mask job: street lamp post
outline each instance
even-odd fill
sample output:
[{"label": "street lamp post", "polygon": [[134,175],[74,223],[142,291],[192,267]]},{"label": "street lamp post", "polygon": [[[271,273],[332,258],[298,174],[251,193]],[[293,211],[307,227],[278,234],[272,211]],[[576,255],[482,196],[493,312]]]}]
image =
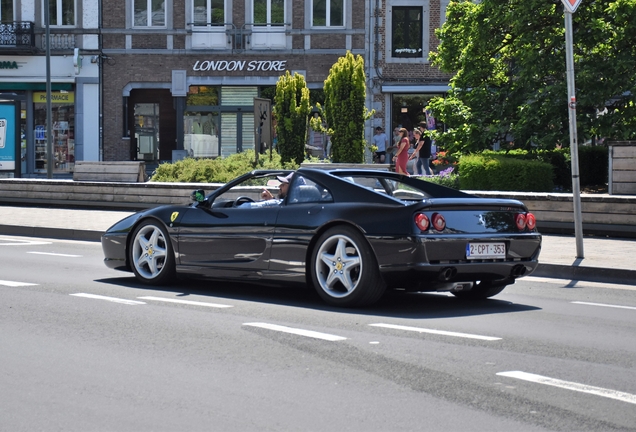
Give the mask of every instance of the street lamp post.
[{"label": "street lamp post", "polygon": [[50,13],[49,4],[50,0],[45,0],[44,5],[45,34],[46,48],[46,135],[47,143],[46,147],[47,151],[47,178],[52,179],[53,161],[53,150],[52,127],[51,91],[51,81],[50,58]]}]

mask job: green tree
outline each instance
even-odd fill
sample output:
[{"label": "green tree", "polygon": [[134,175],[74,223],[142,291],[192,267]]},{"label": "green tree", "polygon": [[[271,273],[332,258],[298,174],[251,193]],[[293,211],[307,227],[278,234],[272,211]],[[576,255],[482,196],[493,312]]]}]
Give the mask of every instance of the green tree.
[{"label": "green tree", "polygon": [[354,57],[350,51],[345,56],[340,58],[332,67],[324,85],[324,106],[317,103],[317,107],[327,124],[327,128],[321,127],[319,118],[312,120],[311,125],[315,130],[320,130],[330,135],[332,146],[333,161],[344,163],[361,163],[364,159],[364,151],[366,143],[364,137],[364,123],[374,113],[368,111],[365,106],[366,90],[366,77],[364,71],[364,61],[361,55]]},{"label": "green tree", "polygon": [[278,149],[283,163],[292,161],[299,165],[304,160],[307,124],[310,110],[309,93],[304,77],[297,73],[292,76],[288,70],[285,75],[281,76],[276,85],[276,91],[274,99],[273,115],[276,122],[276,131],[278,142]]},{"label": "green tree", "polygon": [[[446,131],[435,136],[439,144],[447,149],[469,151],[487,148],[494,143],[514,140],[514,147],[531,148],[534,144],[544,148],[569,145],[569,129],[563,5],[560,0],[483,0],[478,3],[470,1],[451,2],[447,10],[447,21],[437,32],[440,42],[437,52],[431,53],[431,61],[443,71],[455,74],[451,81],[451,90],[446,98],[435,98],[430,105],[436,116],[446,124]],[[636,0],[587,0],[580,5],[573,17],[573,31],[577,109],[577,129],[580,142],[595,135],[622,140],[636,139],[636,46]]]}]

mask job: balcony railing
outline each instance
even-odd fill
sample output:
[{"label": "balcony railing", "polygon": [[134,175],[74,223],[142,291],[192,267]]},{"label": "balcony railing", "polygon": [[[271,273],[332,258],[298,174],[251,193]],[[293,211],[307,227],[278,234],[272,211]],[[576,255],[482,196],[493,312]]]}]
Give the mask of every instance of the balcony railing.
[{"label": "balcony railing", "polygon": [[[76,47],[75,34],[71,33],[50,33],[51,46],[49,47],[53,50],[64,50],[73,49]],[[46,39],[45,35],[42,35],[41,40],[42,49],[46,49]]]},{"label": "balcony railing", "polygon": [[34,26],[34,22],[24,21],[18,21],[14,22],[0,22],[0,49],[6,47],[22,49],[32,49],[35,47]]}]

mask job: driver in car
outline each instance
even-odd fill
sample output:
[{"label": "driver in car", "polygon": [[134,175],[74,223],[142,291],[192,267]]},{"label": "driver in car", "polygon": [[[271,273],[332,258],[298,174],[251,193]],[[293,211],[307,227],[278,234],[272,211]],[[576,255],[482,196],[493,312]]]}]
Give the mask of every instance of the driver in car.
[{"label": "driver in car", "polygon": [[277,178],[280,182],[278,196],[276,197],[269,191],[265,188],[261,193],[261,197],[264,201],[254,202],[248,202],[239,206],[242,207],[247,207],[251,208],[262,207],[276,206],[281,204],[284,199],[287,195],[289,187],[289,183],[294,173],[291,173],[285,177],[281,176],[277,176]]}]

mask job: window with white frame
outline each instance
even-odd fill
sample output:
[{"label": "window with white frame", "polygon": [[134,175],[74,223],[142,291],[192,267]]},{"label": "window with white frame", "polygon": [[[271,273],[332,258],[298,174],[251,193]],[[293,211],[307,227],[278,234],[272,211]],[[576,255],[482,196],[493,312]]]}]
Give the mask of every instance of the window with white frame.
[{"label": "window with white frame", "polygon": [[225,9],[224,0],[192,0],[193,4],[192,10],[193,14],[192,22],[196,26],[209,26],[222,25],[225,21]]},{"label": "window with white frame", "polygon": [[[76,6],[75,4],[76,0],[48,0],[49,10],[49,22],[50,26],[76,26]],[[43,1],[43,5],[42,10],[44,11],[47,3]],[[44,21],[44,15],[43,17],[43,23]]]},{"label": "window with white frame", "polygon": [[440,29],[446,20],[446,11],[448,7],[450,0],[440,0]]},{"label": "window with white frame", "polygon": [[0,0],[0,18],[2,22],[10,22],[14,21],[14,11],[13,0]]},{"label": "window with white frame", "polygon": [[395,6],[392,8],[391,25],[391,57],[398,58],[423,58],[423,6]]},{"label": "window with white frame", "polygon": [[254,25],[272,25],[279,26],[285,24],[285,0],[253,0],[253,21]]},{"label": "window with white frame", "polygon": [[344,0],[312,0],[312,26],[317,27],[340,27],[344,26]]},{"label": "window with white frame", "polygon": [[133,27],[166,27],[166,21],[165,0],[134,0],[133,5]]}]

